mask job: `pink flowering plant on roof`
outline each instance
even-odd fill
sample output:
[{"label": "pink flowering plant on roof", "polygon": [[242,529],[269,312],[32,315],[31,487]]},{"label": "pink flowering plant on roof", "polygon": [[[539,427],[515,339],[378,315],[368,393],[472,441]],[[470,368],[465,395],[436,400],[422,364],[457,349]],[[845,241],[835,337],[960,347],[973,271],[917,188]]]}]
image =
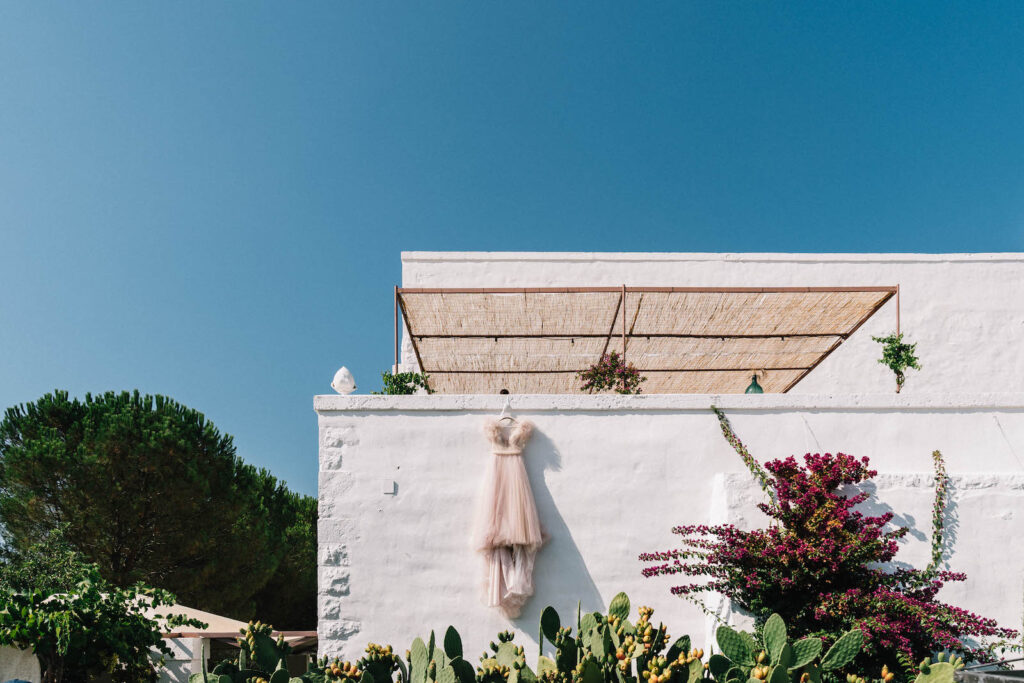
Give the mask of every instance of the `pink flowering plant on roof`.
[{"label": "pink flowering plant on roof", "polygon": [[578,373],[577,377],[582,384],[580,390],[589,393],[611,390],[621,394],[641,394],[640,384],[646,380],[633,365],[628,363],[615,351],[603,355],[601,359],[587,369]]},{"label": "pink flowering plant on roof", "polygon": [[799,461],[793,457],[767,462],[762,468],[736,437],[724,416],[717,410],[724,434],[764,488],[769,500],[758,506],[771,520],[769,528],[745,532],[732,525],[683,525],[672,530],[683,538],[681,549],[642,554],[645,577],[681,574],[690,581],[671,590],[701,605],[700,593],[719,592],[753,615],[760,625],[774,612],[781,615],[794,636],[815,635],[828,641],[857,626],[865,635],[865,646],[854,664],[862,671],[903,668],[908,679],[915,662],[937,651],[956,651],[969,661],[992,661],[994,643],[983,647],[982,640],[999,642],[1017,636],[1013,630],[1001,628],[993,621],[936,599],[945,581],[965,581],[963,574],[940,570],[943,514],[947,483],[940,453],[935,453],[937,495],[933,526],[933,562],[924,570],[891,567],[908,528],[892,525],[893,512],[868,516],[857,509],[871,494],[858,488],[877,474],[866,459],[843,454],[807,454]]}]

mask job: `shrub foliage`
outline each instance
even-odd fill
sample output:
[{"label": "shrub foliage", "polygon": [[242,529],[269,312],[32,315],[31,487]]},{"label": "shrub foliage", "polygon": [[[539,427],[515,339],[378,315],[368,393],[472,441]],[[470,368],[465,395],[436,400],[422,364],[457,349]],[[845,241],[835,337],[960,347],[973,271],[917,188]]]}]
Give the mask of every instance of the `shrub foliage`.
[{"label": "shrub foliage", "polygon": [[867,641],[857,663],[865,670],[876,671],[884,665],[915,662],[935,651],[958,651],[969,661],[991,660],[990,650],[971,643],[984,638],[1004,639],[1014,637],[1016,632],[998,627],[994,621],[940,601],[936,595],[946,581],[965,581],[963,574],[940,570],[942,510],[947,489],[940,453],[936,452],[937,492],[933,562],[924,570],[890,567],[909,528],[891,525],[893,512],[867,515],[857,509],[871,494],[859,487],[877,474],[866,459],[842,454],[808,454],[800,461],[793,457],[767,462],[763,467],[752,458],[719,412],[725,435],[769,495],[758,507],[771,519],[769,528],[745,532],[732,525],[683,525],[672,530],[683,538],[681,549],[642,554],[640,560],[653,563],[644,569],[645,576],[682,575],[696,580],[672,588],[673,593],[695,600],[703,592],[719,592],[750,613],[762,624],[772,613],[779,613],[795,634],[821,637],[827,642],[854,627],[862,629]]},{"label": "shrub foliage", "polygon": [[203,628],[206,624],[180,616],[149,616],[150,610],[175,604],[174,596],[167,592],[139,584],[128,589],[115,587],[103,580],[94,566],[85,567],[86,578],[69,591],[54,594],[47,590],[15,592],[0,589],[0,644],[31,650],[39,660],[43,683],[83,683],[108,677],[114,683],[144,683],[159,680],[152,658],[155,651],[170,655],[170,650],[163,641],[162,633],[165,628],[185,625]]},{"label": "shrub foliage", "polygon": [[315,548],[316,500],[294,494],[272,476],[241,461],[230,436],[221,433],[202,414],[165,397],[113,392],[73,400],[60,390],[31,403],[9,408],[0,424],[0,529],[6,542],[18,552],[42,541],[62,525],[67,543],[97,565],[104,579],[123,588],[140,581],[175,592],[184,604],[246,620],[258,612],[290,629],[311,628],[315,623]]}]

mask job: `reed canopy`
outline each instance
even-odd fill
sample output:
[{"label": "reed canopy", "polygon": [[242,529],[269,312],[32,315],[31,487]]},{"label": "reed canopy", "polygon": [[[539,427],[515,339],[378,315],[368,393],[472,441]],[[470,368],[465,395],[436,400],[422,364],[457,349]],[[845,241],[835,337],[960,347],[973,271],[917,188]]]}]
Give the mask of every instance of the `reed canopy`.
[{"label": "reed canopy", "polygon": [[791,389],[898,292],[898,286],[741,288],[737,287],[620,287],[450,289],[446,288],[395,288],[396,346],[400,313],[418,362],[433,391],[447,394],[514,393],[578,393],[580,384],[576,375],[613,350],[622,355],[648,379],[642,384],[643,393],[743,393],[755,371],[766,393],[784,393]]}]

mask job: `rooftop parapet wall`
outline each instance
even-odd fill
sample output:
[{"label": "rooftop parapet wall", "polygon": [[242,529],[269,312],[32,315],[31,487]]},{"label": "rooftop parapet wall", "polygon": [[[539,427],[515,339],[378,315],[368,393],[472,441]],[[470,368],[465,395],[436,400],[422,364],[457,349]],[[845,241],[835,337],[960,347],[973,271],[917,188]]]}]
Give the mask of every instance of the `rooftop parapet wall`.
[{"label": "rooftop parapet wall", "polygon": [[580,599],[584,610],[603,608],[618,590],[628,591],[635,604],[650,604],[675,633],[703,641],[707,624],[698,609],[667,593],[672,580],[643,580],[637,553],[676,546],[669,529],[677,524],[719,520],[756,527],[764,521],[754,506],[758,495],[739,459],[724,440],[709,405],[724,408],[738,434],[759,460],[820,451],[867,455],[880,472],[877,496],[915,530],[906,540],[909,560],[926,563],[931,501],[931,451],[941,449],[954,480],[951,512],[955,535],[949,568],[969,573],[969,583],[948,588],[946,598],[1013,626],[1021,622],[1024,550],[1006,541],[1024,534],[1024,394],[845,395],[512,396],[511,413],[538,426],[524,454],[542,521],[551,537],[539,556],[535,576],[537,592],[520,618],[511,623],[480,603],[480,563],[468,543],[477,490],[490,453],[481,429],[484,419],[499,414],[504,396],[319,396],[315,400],[320,432],[320,633],[322,653],[356,655],[367,642],[391,642],[401,650],[416,636],[455,624],[472,654],[481,651],[496,632],[512,626],[520,643],[532,643],[540,610],[549,603],[568,616]]},{"label": "rooftop parapet wall", "polygon": [[[911,342],[917,342],[924,370],[909,372],[904,392],[917,393],[1016,391],[1024,367],[1024,254],[697,254],[477,252],[403,252],[403,287],[516,287],[637,286],[748,287],[900,285],[901,328]],[[846,342],[790,391],[794,393],[874,393],[892,390],[894,382],[891,372],[876,362],[882,351],[870,337],[887,335],[896,328],[896,302],[892,299]],[[403,360],[413,359],[411,344],[403,344]]]}]

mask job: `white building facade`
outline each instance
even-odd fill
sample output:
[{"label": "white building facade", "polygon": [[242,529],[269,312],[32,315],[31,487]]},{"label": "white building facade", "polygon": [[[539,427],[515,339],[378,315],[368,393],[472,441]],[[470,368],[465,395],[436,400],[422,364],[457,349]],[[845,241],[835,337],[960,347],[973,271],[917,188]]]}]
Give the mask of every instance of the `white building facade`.
[{"label": "white building facade", "polygon": [[[678,547],[670,528],[683,523],[729,522],[749,528],[765,524],[755,506],[761,493],[721,434],[711,404],[725,411],[739,436],[760,461],[812,452],[840,452],[869,457],[877,470],[877,506],[889,506],[911,530],[899,559],[921,566],[927,562],[932,496],[932,450],[942,450],[952,479],[948,567],[968,574],[968,583],[948,585],[941,597],[1013,627],[1021,625],[1024,554],[1012,541],[1024,531],[1024,397],[1018,385],[1024,374],[1024,255],[551,254],[545,253],[403,253],[403,287],[446,288],[638,286],[657,287],[839,287],[899,285],[900,328],[915,343],[924,369],[910,372],[903,393],[895,394],[892,373],[877,362],[881,347],[870,339],[896,329],[896,299],[891,300],[786,394],[512,395],[511,413],[537,425],[524,456],[541,518],[550,539],[537,557],[536,593],[519,618],[511,622],[482,604],[480,563],[469,542],[474,503],[490,451],[480,427],[505,406],[505,397],[490,395],[377,396],[317,396],[314,402],[320,429],[319,632],[321,653],[356,656],[367,642],[389,642],[402,649],[416,636],[455,624],[473,656],[501,629],[514,628],[522,645],[535,641],[539,612],[550,603],[567,617],[580,601],[584,610],[605,609],[613,594],[624,589],[636,604],[650,604],[678,636],[688,632],[697,643],[705,642],[707,620],[696,607],[668,593],[678,581],[642,578],[638,553]],[[403,367],[416,367],[409,339],[403,340]]]}]

